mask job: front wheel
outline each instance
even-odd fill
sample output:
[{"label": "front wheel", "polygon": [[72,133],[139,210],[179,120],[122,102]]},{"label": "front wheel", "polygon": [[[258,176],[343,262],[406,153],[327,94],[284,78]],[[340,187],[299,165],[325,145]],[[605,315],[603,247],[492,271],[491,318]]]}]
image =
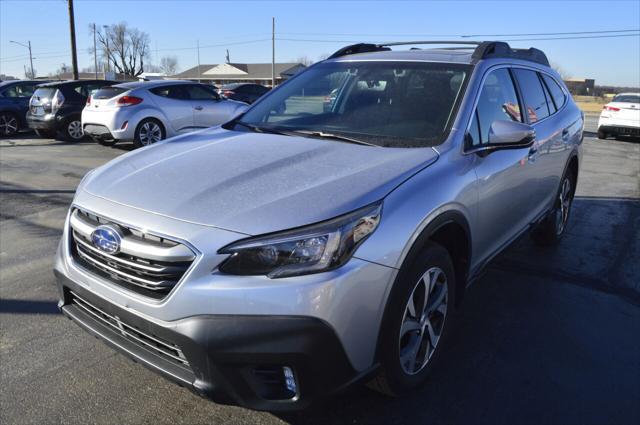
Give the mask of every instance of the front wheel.
[{"label": "front wheel", "polygon": [[369,385],[374,389],[389,395],[396,396],[401,395],[424,383],[437,361],[452,325],[455,313],[454,301],[456,284],[453,263],[448,251],[438,244],[428,243],[412,264],[401,269],[399,277],[390,295],[382,326],[378,353],[381,361],[381,372]]},{"label": "front wheel", "polygon": [[0,136],[4,136],[6,137],[15,135],[18,132],[19,128],[18,118],[12,113],[5,112],[0,114]]},{"label": "front wheel", "polygon": [[572,172],[568,171],[563,177],[552,212],[532,231],[531,236],[534,242],[539,245],[544,246],[554,245],[558,243],[564,234],[566,230],[569,218],[575,190],[575,179]]},{"label": "front wheel", "polygon": [[165,132],[161,123],[155,119],[148,118],[141,121],[137,127],[134,136],[134,145],[137,147],[141,147],[150,145],[160,141],[166,137]]}]

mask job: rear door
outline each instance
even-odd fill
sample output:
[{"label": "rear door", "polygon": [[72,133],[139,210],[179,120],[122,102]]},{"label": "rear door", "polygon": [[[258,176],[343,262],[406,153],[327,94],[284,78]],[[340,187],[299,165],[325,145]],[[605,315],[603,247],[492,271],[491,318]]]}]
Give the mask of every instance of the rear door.
[{"label": "rear door", "polygon": [[198,84],[186,85],[186,89],[194,111],[194,122],[196,127],[205,128],[221,124],[229,120],[235,108],[235,104],[231,102],[221,100],[219,96],[214,89]]},{"label": "rear door", "polygon": [[174,132],[178,133],[192,131],[195,126],[193,108],[184,85],[176,85],[175,84],[152,88],[148,91],[153,95],[152,98],[154,102],[162,112],[171,126]]}]

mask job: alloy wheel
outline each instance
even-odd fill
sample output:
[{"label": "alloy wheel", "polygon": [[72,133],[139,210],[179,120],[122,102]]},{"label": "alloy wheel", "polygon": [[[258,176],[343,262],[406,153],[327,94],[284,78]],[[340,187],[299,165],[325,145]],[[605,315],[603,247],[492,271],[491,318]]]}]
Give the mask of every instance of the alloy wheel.
[{"label": "alloy wheel", "polygon": [[145,146],[155,143],[162,140],[162,131],[159,125],[154,122],[149,121],[144,123],[141,127],[139,131],[139,139],[141,144]]},{"label": "alloy wheel", "polygon": [[16,118],[13,115],[3,114],[0,117],[0,134],[5,135],[11,135],[17,132],[18,128],[18,123]]},{"label": "alloy wheel", "polygon": [[69,135],[73,140],[80,140],[83,136],[84,134],[82,129],[81,122],[78,120],[74,120],[69,123],[67,128],[67,132]]},{"label": "alloy wheel", "polygon": [[404,372],[409,375],[415,375],[424,369],[435,351],[443,330],[447,311],[448,295],[447,279],[443,270],[438,267],[430,267],[421,277],[416,284],[406,304],[400,330],[399,343],[400,363]]},{"label": "alloy wheel", "polygon": [[560,192],[558,196],[558,208],[556,212],[556,234],[561,235],[565,230],[569,215],[570,208],[572,201],[572,195],[571,180],[567,177],[564,178]]}]

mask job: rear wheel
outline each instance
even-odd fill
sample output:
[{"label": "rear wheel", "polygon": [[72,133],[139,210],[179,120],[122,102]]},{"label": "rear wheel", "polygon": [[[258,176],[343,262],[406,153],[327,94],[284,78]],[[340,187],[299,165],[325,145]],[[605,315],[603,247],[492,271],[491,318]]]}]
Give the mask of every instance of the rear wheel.
[{"label": "rear wheel", "polygon": [[400,270],[400,276],[390,295],[382,326],[379,347],[379,355],[381,362],[381,372],[369,385],[374,389],[389,395],[396,396],[401,395],[424,383],[437,362],[453,322],[455,311],[454,305],[456,284],[452,260],[446,249],[436,243],[429,243],[412,264]]},{"label": "rear wheel", "polygon": [[561,183],[553,210],[548,217],[544,220],[532,231],[531,236],[534,241],[539,245],[546,246],[557,244],[565,233],[569,218],[572,203],[575,191],[575,177],[571,171],[567,171],[561,182]]},{"label": "rear wheel", "polygon": [[84,135],[80,119],[74,118],[66,122],[64,130],[66,139],[70,141],[75,142],[79,141],[83,139]]},{"label": "rear wheel", "polygon": [[18,132],[19,128],[19,124],[17,116],[14,113],[4,112],[0,114],[0,136],[10,136],[14,135]]},{"label": "rear wheel", "polygon": [[149,118],[141,121],[137,126],[134,137],[134,145],[137,147],[147,146],[155,143],[165,138],[166,134],[162,124],[156,119]]}]

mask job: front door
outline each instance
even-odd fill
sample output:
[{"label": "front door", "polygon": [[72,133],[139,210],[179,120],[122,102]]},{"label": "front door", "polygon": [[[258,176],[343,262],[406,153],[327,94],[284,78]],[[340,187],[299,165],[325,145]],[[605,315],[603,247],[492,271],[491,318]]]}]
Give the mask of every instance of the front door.
[{"label": "front door", "polygon": [[539,208],[536,199],[536,180],[538,152],[538,141],[532,147],[489,151],[481,149],[489,140],[490,127],[496,120],[509,120],[526,122],[510,70],[506,68],[499,68],[490,72],[485,79],[474,115],[468,131],[466,150],[473,152],[478,185],[478,227],[477,236],[474,241],[474,249],[478,254],[477,258],[481,261],[490,256],[520,232],[533,218]]}]

